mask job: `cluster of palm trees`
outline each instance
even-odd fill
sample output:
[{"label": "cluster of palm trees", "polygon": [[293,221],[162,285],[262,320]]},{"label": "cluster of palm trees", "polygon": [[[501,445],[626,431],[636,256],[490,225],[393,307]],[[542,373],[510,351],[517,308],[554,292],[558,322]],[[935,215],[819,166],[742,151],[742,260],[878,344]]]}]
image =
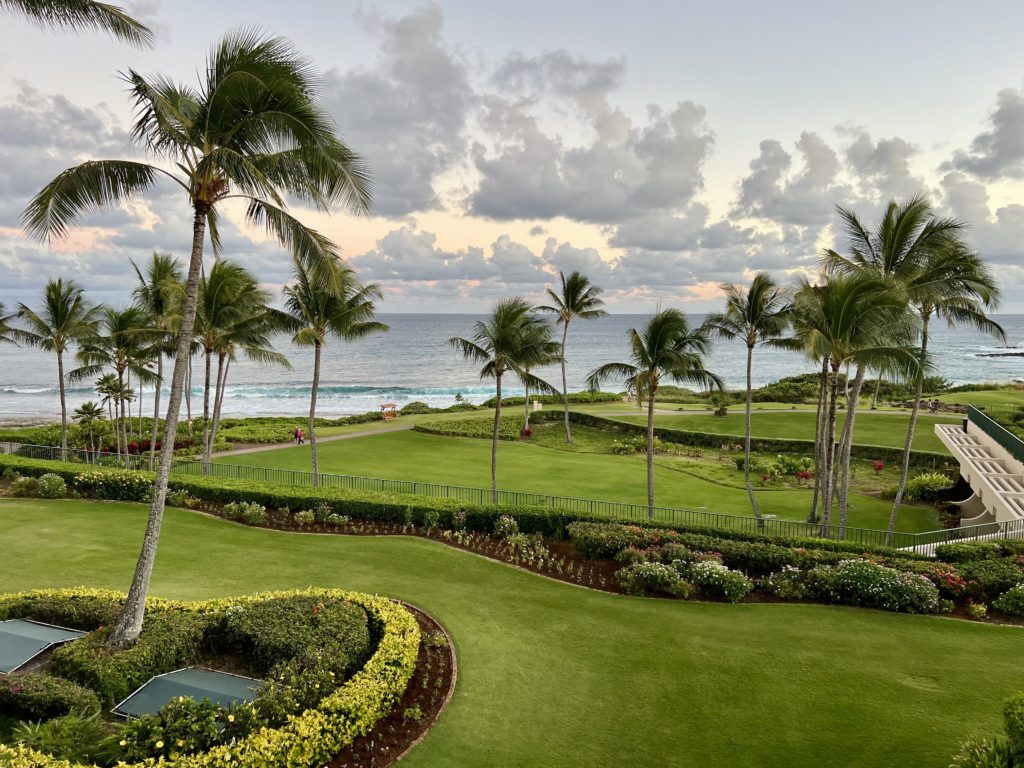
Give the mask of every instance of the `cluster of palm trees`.
[{"label": "cluster of palm trees", "polygon": [[[996,306],[1000,293],[990,269],[964,242],[965,223],[937,215],[923,196],[916,196],[902,202],[892,201],[873,230],[864,225],[853,211],[838,209],[848,243],[845,256],[830,248],[822,254],[820,271],[813,279],[801,278],[792,286],[779,286],[768,273],[755,273],[749,285],[725,284],[726,309],[707,316],[699,327],[691,328],[683,312],[672,308],[658,310],[642,328],[628,330],[629,360],[604,364],[588,374],[588,384],[595,389],[610,379],[647,402],[646,454],[648,511],[654,516],[654,418],[659,385],[668,380],[709,391],[722,389],[721,379],[704,366],[713,338],[740,339],[746,346],[744,477],[753,513],[763,528],[764,522],[751,481],[751,410],[754,351],[763,345],[801,351],[821,369],[815,449],[815,486],[807,523],[820,524],[823,534],[844,536],[847,527],[851,452],[858,403],[867,373],[913,383],[916,394],[909,421],[898,489],[888,526],[890,536],[895,527],[908,476],[912,444],[925,375],[930,368],[928,348],[930,322],[939,317],[952,326],[963,323],[1002,337],[1002,329],[985,314]],[[500,301],[470,339],[454,338],[450,342],[467,358],[483,364],[479,375],[495,380],[498,396],[492,443],[491,477],[493,497],[497,496],[497,457],[503,377],[511,373],[529,390],[553,391],[552,386],[530,374],[531,368],[561,361],[567,440],[571,441],[568,417],[565,343],[570,319],[602,315],[600,291],[579,273],[561,277],[561,294],[548,290],[553,305],[535,308],[521,297]],[[563,328],[562,345],[552,344],[552,328],[535,313],[538,309],[555,313]],[[836,435],[841,392],[845,400],[845,415],[838,441]]]}]

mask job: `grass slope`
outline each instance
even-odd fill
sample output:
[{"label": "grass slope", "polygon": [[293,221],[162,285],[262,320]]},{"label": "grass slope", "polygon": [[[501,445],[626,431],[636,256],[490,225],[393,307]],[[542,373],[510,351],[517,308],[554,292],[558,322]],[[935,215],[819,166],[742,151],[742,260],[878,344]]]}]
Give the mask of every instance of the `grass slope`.
[{"label": "grass slope", "polygon": [[[444,437],[411,432],[393,432],[321,444],[318,451],[321,472],[487,488],[490,484],[490,440]],[[499,488],[539,493],[646,504],[646,471],[643,457],[569,451],[517,442],[503,442],[499,449]],[[736,473],[736,485],[722,485],[673,469],[679,462],[659,458],[655,473],[656,501],[661,506],[692,509],[725,514],[750,515],[749,501],[740,473]],[[784,519],[805,520],[811,499],[809,490],[759,488],[757,495],[763,512]],[[222,457],[215,460],[224,463],[301,470],[310,470],[309,448],[296,446],[250,454]],[[850,526],[884,529],[891,509],[891,503],[863,495],[851,495]],[[899,517],[900,530],[915,531],[933,530],[938,526],[933,509],[906,506]]]},{"label": "grass slope", "polygon": [[[752,434],[756,437],[814,440],[816,414],[812,411],[752,412]],[[905,442],[909,414],[883,414],[858,411],[855,424],[854,441],[859,444],[902,448]],[[660,415],[654,418],[658,426],[683,430],[742,436],[744,432],[744,417],[742,406],[731,406],[726,417],[701,414]],[[946,453],[945,448],[933,432],[935,423],[958,423],[963,418],[922,415],[918,418],[913,446],[917,450]],[[614,416],[628,422],[646,424],[646,416]],[[837,428],[837,435],[841,432],[844,415],[841,411]]]},{"label": "grass slope", "polygon": [[[815,768],[907,765],[941,768],[966,735],[997,730],[1002,699],[1024,687],[1024,674],[1018,662],[1022,631],[943,619],[820,606],[700,604],[615,596],[554,582],[424,540],[391,537],[357,538],[287,534],[246,528],[172,508],[167,514],[151,590],[158,596],[193,599],[313,585],[345,587],[401,597],[433,613],[453,634],[459,658],[459,682],[453,702],[433,731],[403,764],[415,768],[479,765],[585,767],[600,765]],[[145,522],[145,510],[139,505],[0,500],[0,590],[81,585],[125,589],[129,583]]]}]

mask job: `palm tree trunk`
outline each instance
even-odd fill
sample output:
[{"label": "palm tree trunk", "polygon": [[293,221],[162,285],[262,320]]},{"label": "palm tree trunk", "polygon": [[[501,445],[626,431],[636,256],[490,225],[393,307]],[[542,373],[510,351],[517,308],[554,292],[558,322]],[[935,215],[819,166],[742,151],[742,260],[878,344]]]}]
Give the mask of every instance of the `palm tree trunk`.
[{"label": "palm tree trunk", "polygon": [[807,520],[809,524],[817,523],[819,519],[818,512],[818,504],[822,483],[822,468],[824,457],[823,445],[824,441],[824,423],[823,418],[825,411],[825,405],[827,390],[828,361],[827,356],[823,362],[820,378],[819,393],[816,415],[815,458],[814,471],[815,479],[811,508]]},{"label": "palm tree trunk", "polygon": [[126,647],[135,643],[141,633],[145,609],[145,604],[156,556],[172,459],[188,353],[190,348],[195,318],[208,206],[196,203],[193,230],[193,241],[186,290],[186,297],[166,417],[164,437],[157,474],[152,491],[152,502],[140,555],[123,610],[108,639],[108,645],[115,647]]},{"label": "palm tree trunk", "polygon": [[876,381],[873,394],[871,406],[871,410],[877,410],[877,406],[878,398],[882,381],[882,374],[883,373],[879,372],[878,377]]},{"label": "palm tree trunk", "polygon": [[220,354],[218,360],[218,370],[214,401],[212,425],[207,453],[207,463],[212,462],[212,448],[215,443],[221,420],[221,414],[231,360],[226,354]]},{"label": "palm tree trunk", "polygon": [[192,392],[192,356],[190,348],[187,366],[187,373],[186,377],[187,381],[185,390],[186,412],[189,430],[192,435],[192,410],[191,406]]},{"label": "palm tree trunk", "polygon": [[524,434],[528,432],[530,428],[530,410],[529,387],[528,383],[524,382],[524,425],[523,430]]},{"label": "palm tree trunk", "polygon": [[652,383],[650,390],[647,394],[648,402],[646,449],[647,493],[648,501],[648,517],[654,519],[655,513],[653,463],[654,447],[654,422],[656,385]]},{"label": "palm tree trunk", "polygon": [[157,381],[154,394],[154,402],[153,423],[151,431],[151,440],[149,464],[149,471],[153,471],[155,462],[155,456],[156,444],[158,436],[159,410],[161,389],[163,384],[163,355],[161,351],[157,356]]},{"label": "palm tree trunk", "polygon": [[318,468],[318,458],[315,427],[315,414],[317,402],[320,373],[322,347],[319,342],[315,342],[313,378],[311,392],[308,429],[308,433],[311,456],[312,478],[312,483],[314,487],[319,485]]},{"label": "palm tree trunk", "polygon": [[840,461],[841,469],[841,476],[839,488],[839,538],[845,538],[847,519],[851,452],[857,406],[866,373],[866,368],[862,364],[857,370],[851,390],[846,419],[844,426]]},{"label": "palm tree trunk", "polygon": [[118,421],[118,429],[123,451],[123,460],[127,465],[128,447],[128,440],[127,431],[125,425],[125,409],[126,401],[124,396],[126,385],[124,379],[123,370],[117,370],[119,388],[118,399],[119,408]]},{"label": "palm tree trunk", "polygon": [[498,500],[497,485],[497,459],[499,439],[502,392],[501,384],[502,378],[502,373],[495,374],[496,386],[496,402],[493,429],[492,442],[491,469],[491,479],[492,503],[496,505]]},{"label": "palm tree trunk", "polygon": [[211,365],[212,350],[205,350],[205,372],[203,402],[203,430],[202,435],[203,455],[205,458],[206,447],[209,435],[209,420]]},{"label": "palm tree trunk", "polygon": [[566,439],[567,443],[572,444],[572,439],[569,416],[569,406],[567,388],[566,361],[566,356],[567,336],[569,324],[569,320],[566,320],[563,327],[563,335],[561,349],[561,367],[563,390],[564,420]]},{"label": "palm tree trunk", "polygon": [[[216,377],[214,384],[213,401],[213,408],[210,417],[210,427],[208,430],[204,422],[204,436],[203,459],[204,463],[208,465],[211,461],[212,457],[212,444],[214,440],[217,427],[217,408],[220,400],[223,382],[225,357],[227,353],[219,352],[218,357]],[[207,403],[209,398],[207,394]]]},{"label": "palm tree trunk", "polygon": [[62,351],[57,351],[57,359],[59,382],[59,390],[61,410],[61,454],[62,460],[66,460],[67,440],[68,429],[67,424],[67,411],[66,400],[65,379],[63,363],[63,355]]},{"label": "palm tree trunk", "polygon": [[756,519],[759,531],[764,529],[764,522],[756,500],[751,481],[751,434],[752,382],[752,355],[754,346],[748,343],[747,347],[746,370],[745,426],[744,459],[744,469],[745,483],[752,508]]},{"label": "palm tree trunk", "polygon": [[[898,515],[909,473],[909,466],[916,422],[918,416],[923,389],[924,379],[924,372],[922,369],[918,374],[915,389],[915,395],[910,417],[904,449],[901,476],[887,528],[886,545],[890,544],[897,520]],[[924,311],[922,315],[922,337],[920,349],[921,357],[921,364],[924,365],[928,344],[928,325],[930,317],[930,311]]]},{"label": "palm tree trunk", "polygon": [[833,480],[833,468],[835,464],[836,453],[835,446],[835,432],[839,383],[839,364],[833,364],[829,376],[828,408],[827,412],[825,433],[823,437],[823,446],[825,461],[824,476],[823,480],[824,484],[821,502],[822,512],[820,536],[828,537],[834,489]]}]

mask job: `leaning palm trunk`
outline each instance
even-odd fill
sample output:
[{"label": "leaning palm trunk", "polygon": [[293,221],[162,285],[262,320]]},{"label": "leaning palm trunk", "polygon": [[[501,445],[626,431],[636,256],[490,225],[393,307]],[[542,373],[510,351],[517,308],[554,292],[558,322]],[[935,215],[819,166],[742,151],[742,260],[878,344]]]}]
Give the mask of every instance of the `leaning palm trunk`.
[{"label": "leaning palm trunk", "polygon": [[493,429],[492,442],[491,469],[491,479],[492,503],[497,504],[498,499],[497,484],[497,460],[500,426],[500,420],[502,400],[502,386],[501,388],[502,375],[498,372],[495,376],[496,386],[496,402]]},{"label": "leaning palm trunk", "polygon": [[833,469],[836,457],[835,442],[835,428],[836,424],[838,391],[839,387],[838,376],[839,367],[833,363],[829,378],[828,407],[823,442],[823,447],[825,462],[821,503],[822,511],[820,532],[823,537],[827,537],[829,533],[831,513],[834,492],[833,475]]},{"label": "leaning palm trunk", "polygon": [[163,355],[160,351],[157,356],[157,380],[154,393],[154,401],[153,422],[151,432],[151,439],[149,463],[149,471],[153,471],[155,462],[155,457],[156,445],[158,437],[159,413],[161,389],[163,385]]},{"label": "leaning palm trunk", "polygon": [[192,395],[192,356],[190,351],[187,366],[187,370],[185,395],[187,418],[190,435],[192,434],[192,409],[191,405]]},{"label": "leaning palm trunk", "polygon": [[816,419],[814,479],[814,487],[811,508],[807,520],[810,525],[818,522],[818,505],[819,497],[822,487],[822,471],[824,460],[824,420],[827,391],[828,359],[826,357],[823,362],[819,385],[819,392],[816,415]]},{"label": "leaning palm trunk", "polygon": [[653,519],[655,515],[654,480],[653,471],[654,441],[654,425],[656,385],[652,384],[647,396],[648,415],[646,441],[646,463],[648,507],[648,517]]},{"label": "leaning palm trunk", "polygon": [[311,456],[312,478],[312,484],[315,488],[319,484],[318,473],[318,458],[315,428],[315,415],[317,402],[320,373],[322,348],[320,343],[316,342],[314,348],[314,367],[310,403],[308,430],[308,434]]},{"label": "leaning palm trunk", "polygon": [[[212,350],[205,350],[205,371],[203,401],[203,427],[202,436],[203,456],[205,459],[206,447],[209,439],[210,399],[211,369]],[[204,467],[204,473],[209,468]]]},{"label": "leaning palm trunk", "polygon": [[882,376],[880,371],[879,376],[875,383],[871,406],[871,410],[877,410],[877,406],[880,389],[882,381]]},{"label": "leaning palm trunk", "polygon": [[751,439],[752,377],[752,364],[753,344],[747,344],[746,377],[745,420],[744,461],[744,474],[746,488],[759,530],[764,530],[764,523],[751,482]]},{"label": "leaning palm trunk", "polygon": [[524,425],[523,430],[524,434],[529,432],[530,428],[530,392],[528,383],[524,383]]},{"label": "leaning palm trunk", "polygon": [[842,437],[840,462],[841,472],[839,487],[839,538],[845,538],[847,518],[851,453],[856,413],[860,394],[866,373],[864,366],[859,366],[850,392],[850,399],[847,405],[847,415]]},{"label": "leaning palm trunk", "polygon": [[566,362],[566,350],[569,322],[567,319],[563,327],[563,335],[561,347],[561,363],[562,385],[564,413],[564,420],[566,439],[567,443],[572,444],[572,439],[569,415],[569,405],[567,387]]},{"label": "leaning palm trunk", "polygon": [[[899,511],[909,474],[909,466],[914,435],[924,384],[924,370],[922,369],[917,376],[914,400],[912,407],[905,443],[901,475],[887,528],[886,539],[886,545],[890,544],[895,528]],[[922,334],[920,350],[921,363],[923,366],[927,353],[928,337],[928,325],[930,312],[925,311],[922,315]]]},{"label": "leaning palm trunk", "polygon": [[133,644],[141,633],[146,601],[157,550],[173,453],[185,374],[195,318],[208,206],[196,203],[193,230],[193,239],[183,315],[166,417],[164,437],[157,474],[152,489],[152,502],[140,555],[123,609],[109,637],[108,644],[115,647],[126,647]]},{"label": "leaning palm trunk", "polygon": [[67,424],[67,413],[66,398],[65,381],[62,352],[58,351],[57,356],[59,383],[59,390],[61,410],[61,456],[62,460],[66,460],[67,440],[68,429]]}]

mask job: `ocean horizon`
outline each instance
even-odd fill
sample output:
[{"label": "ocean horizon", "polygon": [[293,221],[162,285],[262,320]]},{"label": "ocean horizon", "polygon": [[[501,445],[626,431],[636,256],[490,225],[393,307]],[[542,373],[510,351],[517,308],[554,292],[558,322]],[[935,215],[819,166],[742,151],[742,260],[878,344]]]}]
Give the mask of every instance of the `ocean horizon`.
[{"label": "ocean horizon", "polygon": [[[421,401],[441,407],[453,404],[458,393],[468,402],[479,403],[495,395],[493,382],[478,379],[478,368],[465,361],[446,341],[453,336],[470,336],[479,313],[381,313],[378,318],[392,330],[351,344],[332,340],[324,348],[318,413],[328,418],[379,409],[380,403]],[[1004,328],[1008,337],[1005,347],[997,339],[968,328],[949,329],[944,322],[933,323],[931,333],[934,373],[955,384],[1014,381],[1024,375],[1024,350],[1024,314],[992,315]],[[300,416],[308,412],[313,351],[297,347],[284,335],[274,338],[275,348],[289,358],[292,368],[263,365],[240,358],[231,364],[223,411],[225,416]],[[41,420],[60,417],[55,356],[36,349],[0,346],[0,421]],[[627,329],[640,325],[649,315],[615,314],[590,322],[574,321],[569,329],[568,382],[571,391],[586,389],[586,374],[602,363],[627,359]],[[816,366],[798,353],[759,347],[755,352],[753,380],[756,387],[787,376],[816,371]],[[729,389],[745,386],[745,348],[740,341],[716,341],[706,366],[722,377]],[[89,381],[67,387],[69,410],[97,397]],[[193,361],[192,415],[201,412],[203,364],[198,356]],[[537,370],[538,375],[560,388],[561,376],[558,366]],[[152,413],[152,390],[143,391],[143,414]],[[522,394],[522,387],[510,379],[502,388],[506,394]],[[602,388],[615,391],[622,382],[609,381]],[[66,370],[74,368],[73,355],[68,355]],[[691,315],[691,323],[700,323],[704,315]]]}]

